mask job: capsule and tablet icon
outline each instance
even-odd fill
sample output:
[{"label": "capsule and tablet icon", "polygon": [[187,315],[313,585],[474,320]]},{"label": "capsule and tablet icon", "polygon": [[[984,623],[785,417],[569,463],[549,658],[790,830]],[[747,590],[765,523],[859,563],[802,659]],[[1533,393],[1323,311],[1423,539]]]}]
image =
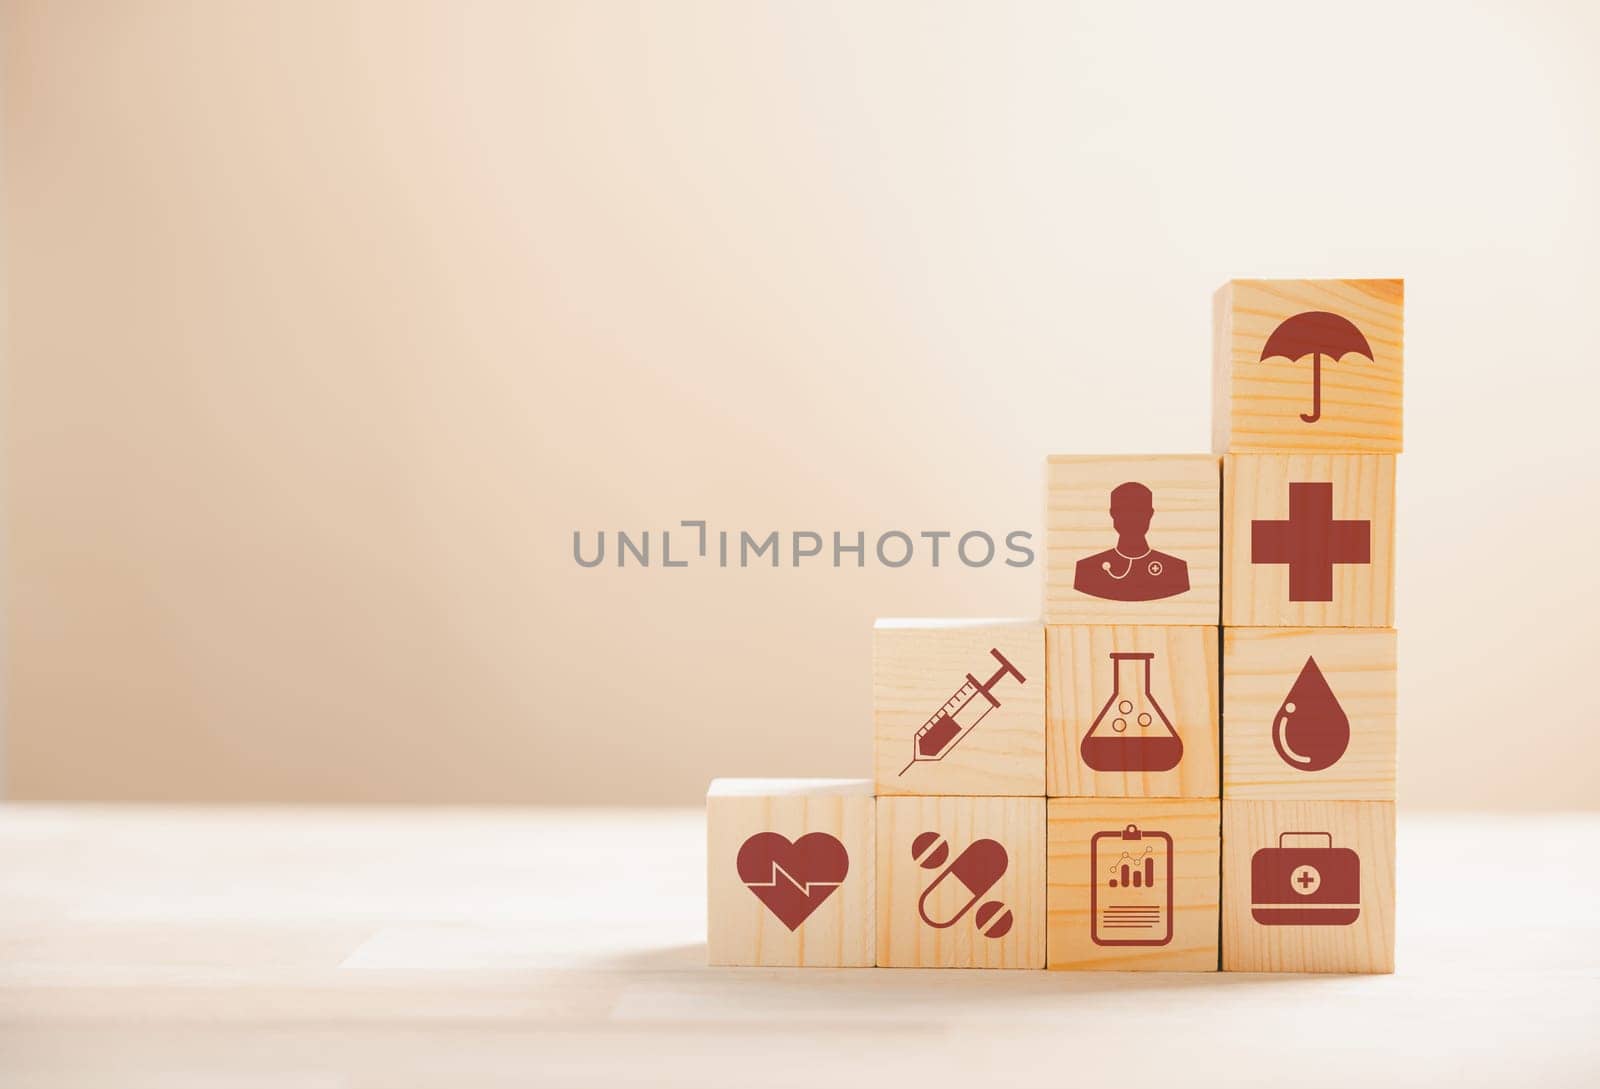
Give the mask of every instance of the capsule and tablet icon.
[{"label": "capsule and tablet icon", "polygon": [[[936,929],[946,929],[956,924],[998,883],[1007,870],[1009,861],[1005,848],[995,840],[984,838],[973,841],[945,867],[951,850],[948,842],[936,832],[928,831],[917,835],[911,847],[912,858],[925,870],[943,869],[923,893],[918,902],[918,913],[923,922]],[[1011,910],[999,900],[989,900],[977,908],[973,921],[979,932],[989,938],[1000,939],[1011,930],[1014,920]],[[953,910],[940,901],[960,902]]]}]

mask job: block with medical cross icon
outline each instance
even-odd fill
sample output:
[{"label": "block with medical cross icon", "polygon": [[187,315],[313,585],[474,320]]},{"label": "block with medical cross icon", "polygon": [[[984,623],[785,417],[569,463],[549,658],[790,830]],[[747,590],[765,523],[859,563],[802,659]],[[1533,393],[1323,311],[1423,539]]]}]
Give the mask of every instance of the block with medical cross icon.
[{"label": "block with medical cross icon", "polygon": [[1397,279],[1233,280],[1215,293],[1213,448],[1218,453],[1289,452],[1343,452],[1398,453],[1402,447],[1402,394],[1404,281]]},{"label": "block with medical cross icon", "polygon": [[1221,562],[1219,542],[1219,460],[1211,455],[1082,456],[1056,455],[1047,460],[1044,622],[1048,624],[1099,625],[1217,625]]},{"label": "block with medical cross icon", "polygon": [[[707,792],[707,951],[710,965],[851,967],[874,965],[876,957],[874,906],[876,878],[875,835],[876,809],[870,780],[782,779],[716,779]],[[649,890],[642,890],[639,908],[648,907]]]},{"label": "block with medical cross icon", "polygon": [[1395,456],[1359,454],[1228,455],[1223,462],[1223,565],[1226,572],[1221,621],[1227,626],[1308,627],[1391,627],[1394,614]]}]

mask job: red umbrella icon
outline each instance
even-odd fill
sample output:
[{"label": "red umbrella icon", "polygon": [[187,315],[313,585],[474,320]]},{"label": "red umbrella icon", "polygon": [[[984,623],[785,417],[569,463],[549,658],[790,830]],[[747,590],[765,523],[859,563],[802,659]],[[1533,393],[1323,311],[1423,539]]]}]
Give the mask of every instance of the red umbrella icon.
[{"label": "red umbrella icon", "polygon": [[1329,312],[1314,311],[1297,314],[1281,322],[1268,338],[1261,353],[1261,362],[1273,357],[1283,357],[1295,362],[1308,354],[1313,356],[1313,405],[1310,415],[1302,413],[1299,417],[1306,423],[1316,423],[1321,417],[1321,362],[1324,355],[1336,361],[1348,353],[1355,353],[1375,362],[1368,342],[1360,330],[1346,318]]}]

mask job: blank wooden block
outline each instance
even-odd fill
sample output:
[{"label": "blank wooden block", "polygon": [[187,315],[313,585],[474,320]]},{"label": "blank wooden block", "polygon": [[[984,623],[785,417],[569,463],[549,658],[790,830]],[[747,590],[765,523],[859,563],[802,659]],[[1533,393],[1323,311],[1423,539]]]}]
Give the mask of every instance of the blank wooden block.
[{"label": "blank wooden block", "polygon": [[1350,452],[1395,453],[1402,450],[1403,280],[1236,280],[1222,287],[1215,296],[1214,403],[1214,449],[1218,452]]},{"label": "blank wooden block", "polygon": [[1217,799],[1075,799],[1050,799],[1047,804],[1047,968],[1071,970],[1217,971],[1220,902],[1221,802]]},{"label": "blank wooden block", "polygon": [[1393,629],[1269,628],[1231,628],[1224,631],[1224,792],[1227,798],[1389,800],[1395,799],[1396,741],[1396,634]]},{"label": "blank wooden block", "polygon": [[1045,964],[1045,805],[1044,798],[998,797],[879,797],[878,802],[878,965],[886,967],[915,967],[1039,969]]},{"label": "blank wooden block", "polygon": [[1394,802],[1226,800],[1223,811],[1223,886],[1222,963],[1226,971],[1388,973],[1394,968]]},{"label": "blank wooden block", "polygon": [[1392,627],[1394,606],[1395,457],[1380,455],[1231,455],[1223,460],[1224,561],[1227,577],[1222,609],[1223,625],[1282,627]]},{"label": "blank wooden block", "polygon": [[1047,626],[1046,630],[1046,794],[1052,797],[1219,797],[1220,791],[1218,760],[1218,635],[1216,627]]},{"label": "blank wooden block", "polygon": [[1044,639],[1042,626],[1035,620],[916,620],[879,620],[874,628],[873,684],[876,788],[879,795],[1044,795]]},{"label": "blank wooden block", "polygon": [[[811,966],[872,966],[875,960],[874,893],[876,882],[874,797],[868,780],[773,779],[714,779],[707,794],[708,854],[708,957],[712,965]],[[640,905],[648,907],[649,889],[640,890]]]},{"label": "blank wooden block", "polygon": [[1045,623],[1052,624],[1217,625],[1220,560],[1219,535],[1219,476],[1217,459],[1209,455],[1154,455],[1146,456],[1051,456],[1047,464]]}]

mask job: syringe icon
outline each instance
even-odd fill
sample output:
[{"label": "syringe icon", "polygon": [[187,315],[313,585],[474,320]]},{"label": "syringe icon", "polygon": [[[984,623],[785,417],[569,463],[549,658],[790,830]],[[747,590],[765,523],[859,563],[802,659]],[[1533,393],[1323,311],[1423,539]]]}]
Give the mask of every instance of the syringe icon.
[{"label": "syringe icon", "polygon": [[915,734],[912,759],[898,775],[903,776],[916,762],[935,762],[941,760],[993,710],[1001,705],[992,692],[995,685],[1008,674],[1020,684],[1026,684],[1025,676],[996,648],[989,651],[1000,666],[987,681],[980,681],[969,671],[965,682]]}]

